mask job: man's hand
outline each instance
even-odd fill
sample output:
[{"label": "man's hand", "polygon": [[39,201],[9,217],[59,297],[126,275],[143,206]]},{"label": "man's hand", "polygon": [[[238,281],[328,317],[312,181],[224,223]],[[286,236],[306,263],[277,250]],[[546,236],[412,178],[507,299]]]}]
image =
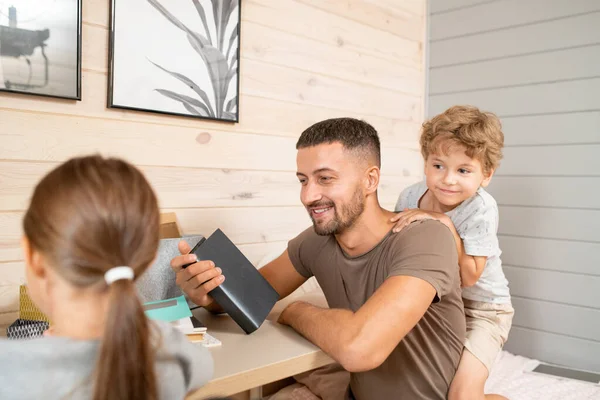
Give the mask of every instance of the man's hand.
[{"label": "man's hand", "polygon": [[405,208],[402,212],[398,213],[389,220],[392,222],[397,222],[393,228],[393,232],[395,233],[400,231],[411,223],[419,220],[423,220],[432,219],[437,220],[447,225],[449,218],[444,214],[430,211],[426,211],[421,209],[411,209]]},{"label": "man's hand", "polygon": [[[178,248],[182,255],[176,257],[171,260],[171,266],[176,275],[176,283],[193,302],[198,305],[204,307],[209,307],[215,305],[213,298],[207,294],[225,281],[225,278],[220,268],[216,267],[212,261],[197,261],[196,255],[192,254],[188,254],[191,250],[189,245],[184,241],[179,241]],[[181,267],[190,263],[195,263],[185,268]]]}]

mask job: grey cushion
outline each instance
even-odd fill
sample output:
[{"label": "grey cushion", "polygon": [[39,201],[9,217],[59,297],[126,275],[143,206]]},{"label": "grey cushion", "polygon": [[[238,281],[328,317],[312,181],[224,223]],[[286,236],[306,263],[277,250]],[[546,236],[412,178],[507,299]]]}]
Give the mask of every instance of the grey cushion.
[{"label": "grey cushion", "polygon": [[151,301],[163,300],[169,298],[177,297],[183,294],[180,288],[176,284],[176,279],[175,274],[172,270],[170,264],[171,260],[176,256],[180,255],[178,248],[179,241],[183,239],[192,247],[203,237],[198,235],[196,236],[185,236],[182,238],[160,240],[159,246],[156,259],[152,265],[137,279],[136,284],[140,298],[143,303]]}]

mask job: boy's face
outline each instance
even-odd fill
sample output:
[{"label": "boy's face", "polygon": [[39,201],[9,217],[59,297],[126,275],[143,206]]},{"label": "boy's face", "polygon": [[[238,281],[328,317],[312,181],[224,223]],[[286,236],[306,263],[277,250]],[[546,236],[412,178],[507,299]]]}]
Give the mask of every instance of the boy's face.
[{"label": "boy's face", "polygon": [[425,163],[425,169],[426,183],[430,191],[436,200],[442,205],[447,208],[452,209],[474,195],[480,186],[486,187],[491,179],[493,171],[484,174],[481,162],[466,155],[466,148],[459,146],[455,146],[450,149],[446,155],[442,153],[429,155]]}]

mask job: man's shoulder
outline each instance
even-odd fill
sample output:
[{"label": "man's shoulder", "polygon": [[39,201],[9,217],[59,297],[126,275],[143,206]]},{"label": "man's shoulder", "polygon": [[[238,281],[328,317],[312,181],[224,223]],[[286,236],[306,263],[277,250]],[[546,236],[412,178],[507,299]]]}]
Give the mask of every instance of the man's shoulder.
[{"label": "man's shoulder", "polygon": [[459,277],[458,256],[454,238],[449,228],[437,220],[422,220],[410,224],[395,235],[390,243],[389,257],[386,259],[389,265],[388,276],[410,276],[422,279],[429,283],[435,288],[437,295],[437,301],[449,295],[454,298],[459,287]]},{"label": "man's shoulder", "polygon": [[307,278],[314,275],[313,267],[317,268],[323,264],[318,262],[319,258],[324,254],[329,253],[326,249],[331,249],[332,239],[334,244],[336,239],[332,235],[320,236],[315,232],[313,227],[310,227],[288,242],[287,251],[291,262],[295,269],[303,276]]},{"label": "man's shoulder", "polygon": [[451,231],[442,222],[431,219],[426,219],[413,222],[407,226],[395,235],[394,240],[399,242],[404,241],[412,241],[423,238],[435,244],[435,243],[432,239],[448,237],[453,239]]},{"label": "man's shoulder", "polygon": [[406,251],[415,250],[435,249],[436,253],[448,251],[450,252],[456,249],[453,235],[449,228],[442,223],[436,220],[422,220],[413,222],[404,228],[399,232],[391,235],[390,244],[399,254]]}]

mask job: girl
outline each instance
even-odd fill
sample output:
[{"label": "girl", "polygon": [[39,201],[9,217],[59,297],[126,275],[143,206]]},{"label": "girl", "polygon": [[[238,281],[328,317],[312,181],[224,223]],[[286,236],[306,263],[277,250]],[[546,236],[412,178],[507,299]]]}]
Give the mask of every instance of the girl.
[{"label": "girl", "polygon": [[201,346],[191,344],[186,337],[167,324],[156,324],[147,320],[135,289],[134,280],[140,276],[154,259],[159,239],[159,211],[155,194],[141,172],[122,160],[90,156],[71,159],[47,174],[36,187],[23,223],[24,231],[23,245],[29,294],[38,307],[51,319],[53,328],[51,336],[25,341],[0,340],[0,398],[41,399],[85,398],[122,400],[137,399],[182,399],[189,390],[199,387],[211,378],[213,370],[211,354]]}]

